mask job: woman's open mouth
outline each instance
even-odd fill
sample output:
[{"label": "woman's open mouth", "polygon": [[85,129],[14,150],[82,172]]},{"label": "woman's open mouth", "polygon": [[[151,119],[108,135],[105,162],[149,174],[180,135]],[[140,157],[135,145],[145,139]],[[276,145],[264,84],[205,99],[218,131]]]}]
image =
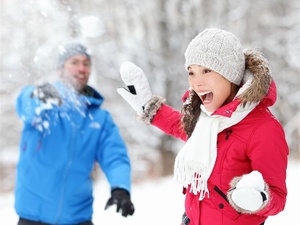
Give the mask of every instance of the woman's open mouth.
[{"label": "woman's open mouth", "polygon": [[199,97],[200,97],[203,104],[207,104],[211,102],[213,98],[213,93],[210,91],[207,91],[203,92],[198,92]]}]

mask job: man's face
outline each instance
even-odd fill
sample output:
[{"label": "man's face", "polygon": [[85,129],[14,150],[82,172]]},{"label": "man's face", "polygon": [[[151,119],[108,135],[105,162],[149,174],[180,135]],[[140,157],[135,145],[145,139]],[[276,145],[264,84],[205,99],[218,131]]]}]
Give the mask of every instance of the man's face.
[{"label": "man's face", "polygon": [[81,91],[85,86],[87,83],[89,79],[91,68],[91,64],[90,60],[86,56],[82,54],[78,54],[71,57],[67,60],[66,61],[63,68],[59,71],[59,75],[63,82],[71,84],[77,91]]}]

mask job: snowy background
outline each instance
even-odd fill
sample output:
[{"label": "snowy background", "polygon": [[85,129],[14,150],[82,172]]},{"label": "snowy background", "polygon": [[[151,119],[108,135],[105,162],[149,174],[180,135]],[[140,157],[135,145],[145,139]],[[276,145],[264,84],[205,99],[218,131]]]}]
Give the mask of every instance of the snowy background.
[{"label": "snowy background", "polygon": [[288,186],[289,192],[286,210],[274,218],[269,219],[267,224],[291,224],[300,219],[296,204],[300,201],[298,190],[299,185],[300,143],[300,72],[299,68],[300,56],[300,0],[253,0],[249,1],[223,0],[153,0],[149,1],[131,0],[91,0],[87,1],[73,0],[0,0],[0,139],[0,224],[8,225],[17,223],[13,208],[13,193],[16,163],[18,158],[18,146],[22,124],[15,114],[15,99],[23,85],[50,81],[56,78],[55,69],[58,46],[74,39],[82,41],[90,48],[93,59],[93,70],[89,84],[96,88],[106,99],[104,107],[111,112],[127,143],[133,167],[133,200],[136,206],[135,217],[123,219],[112,210],[103,211],[109,189],[99,170],[95,174],[95,224],[118,224],[163,224],[157,220],[166,217],[170,224],[178,224],[183,210],[183,199],[180,188],[172,180],[174,157],[184,143],[163,134],[155,128],[136,122],[133,110],[117,93],[116,89],[123,85],[120,78],[119,69],[122,62],[131,61],[142,67],[148,77],[153,93],[165,97],[170,105],[177,109],[181,108],[181,96],[187,88],[186,72],[183,67],[184,61],[183,54],[187,45],[195,35],[207,27],[218,27],[229,30],[239,38],[244,47],[259,48],[269,60],[278,90],[277,103],[270,109],[283,125],[290,149],[290,163],[288,171]]}]

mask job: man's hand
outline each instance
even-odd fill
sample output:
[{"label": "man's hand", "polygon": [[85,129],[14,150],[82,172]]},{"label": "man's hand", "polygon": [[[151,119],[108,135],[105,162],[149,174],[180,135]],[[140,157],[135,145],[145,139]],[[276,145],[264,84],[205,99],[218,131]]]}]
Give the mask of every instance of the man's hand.
[{"label": "man's hand", "polygon": [[142,69],[134,64],[130,62],[126,62],[121,65],[120,71],[121,77],[128,89],[124,88],[118,88],[117,91],[131,106],[137,113],[138,115],[142,113],[144,108],[144,107],[151,98],[152,97],[152,93],[147,79]]},{"label": "man's hand", "polygon": [[44,103],[46,104],[49,103],[59,105],[61,105],[61,99],[59,94],[57,90],[54,86],[49,83],[45,83],[41,85],[38,85],[32,93],[31,96],[32,98],[35,97],[39,99]]},{"label": "man's hand", "polygon": [[115,204],[116,204],[117,207],[116,212],[119,212],[121,209],[121,212],[122,216],[126,217],[129,215],[133,215],[135,208],[134,210],[134,206],[130,199],[130,195],[129,195],[128,191],[125,190],[120,188],[115,188],[117,189],[113,189],[111,193],[111,196],[107,202],[105,208],[105,210],[109,208],[111,206]]}]

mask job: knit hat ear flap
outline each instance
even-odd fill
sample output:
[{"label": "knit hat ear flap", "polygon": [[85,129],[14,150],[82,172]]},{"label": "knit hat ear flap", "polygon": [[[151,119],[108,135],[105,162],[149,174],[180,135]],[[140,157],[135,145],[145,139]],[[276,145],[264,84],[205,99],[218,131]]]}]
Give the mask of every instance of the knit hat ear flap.
[{"label": "knit hat ear flap", "polygon": [[272,79],[271,73],[268,61],[267,60],[263,55],[262,53],[254,49],[246,49],[244,50],[245,60],[245,71],[252,74],[253,78],[252,82],[249,88],[243,93],[239,96],[238,97],[241,101],[243,103],[259,102],[261,100],[267,95]]}]

